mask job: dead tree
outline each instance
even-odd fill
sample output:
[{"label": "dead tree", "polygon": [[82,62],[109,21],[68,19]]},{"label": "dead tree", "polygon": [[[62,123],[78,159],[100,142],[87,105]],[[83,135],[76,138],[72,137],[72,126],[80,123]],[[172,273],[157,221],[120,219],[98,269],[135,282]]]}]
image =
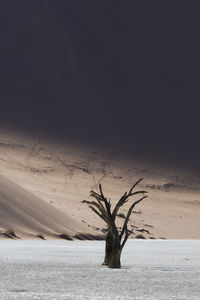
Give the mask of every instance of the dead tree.
[{"label": "dead tree", "polygon": [[[92,197],[96,199],[93,201],[84,200],[81,202],[88,204],[89,208],[99,216],[107,225],[107,229],[108,229],[106,237],[105,254],[104,263],[101,265],[105,265],[111,268],[120,268],[121,264],[120,259],[123,248],[130,234],[134,231],[128,230],[128,223],[129,219],[134,207],[140,202],[148,196],[144,194],[148,193],[145,190],[133,191],[136,186],[142,181],[142,177],[132,186],[128,193],[126,191],[123,195],[119,200],[113,210],[111,212],[111,205],[110,200],[107,200],[104,195],[102,190],[102,186],[99,184],[99,193],[92,190],[90,193],[91,198]],[[128,202],[130,197],[137,195],[143,195],[143,196],[131,204],[126,216],[121,230],[118,229],[115,222],[120,208],[126,203]]]}]

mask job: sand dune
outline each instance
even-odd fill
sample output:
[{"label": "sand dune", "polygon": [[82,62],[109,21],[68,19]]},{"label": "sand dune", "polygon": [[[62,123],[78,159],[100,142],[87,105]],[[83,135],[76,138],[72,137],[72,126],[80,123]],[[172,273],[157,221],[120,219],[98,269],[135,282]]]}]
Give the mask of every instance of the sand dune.
[{"label": "sand dune", "polygon": [[[40,234],[53,238],[57,233],[65,232],[70,235],[92,232],[100,234],[105,231],[105,224],[90,211],[81,201],[89,198],[90,189],[98,189],[98,184],[102,183],[105,194],[114,203],[139,178],[144,178],[139,188],[149,191],[149,197],[137,207],[129,222],[134,230],[132,237],[159,238],[200,238],[200,150],[199,127],[200,93],[198,77],[200,67],[199,52],[200,48],[195,37],[198,33],[199,13],[199,1],[189,5],[186,1],[180,5],[178,1],[173,1],[173,6],[167,1],[146,2],[145,9],[141,1],[129,1],[128,5],[115,2],[92,1],[89,6],[83,1],[29,1],[0,1],[1,36],[0,59],[1,86],[0,91],[0,182],[0,229],[5,230],[12,229],[21,237],[31,237]],[[127,206],[122,209],[121,214],[127,214]],[[124,220],[119,218],[119,227]]]},{"label": "sand dune", "polygon": [[[96,217],[81,201],[89,198],[89,190],[98,188],[98,184],[102,183],[105,195],[111,198],[111,203],[115,203],[124,192],[139,178],[144,178],[139,187],[149,192],[149,197],[137,206],[130,220],[130,227],[134,228],[133,238],[139,237],[152,238],[165,238],[196,239],[200,238],[200,216],[199,212],[200,204],[200,174],[196,171],[184,172],[171,166],[162,166],[139,160],[135,157],[134,161],[123,160],[118,156],[117,151],[113,152],[109,149],[85,148],[68,143],[50,141],[41,135],[31,137],[19,135],[15,135],[11,132],[1,130],[0,137],[0,182],[0,229],[12,229],[17,232],[20,237],[27,237],[31,238],[41,233],[47,238],[54,238],[58,234],[63,232],[73,236],[80,233],[101,235],[105,230],[105,225],[101,219]],[[128,206],[123,206],[121,213],[126,214]],[[122,224],[124,218],[119,218],[118,227]]]},{"label": "sand dune", "polygon": [[0,176],[0,218],[1,232],[12,231],[18,236],[22,236],[34,238],[38,235],[43,235],[44,237],[55,238],[59,235],[64,233],[72,237],[75,235],[80,234],[84,231],[84,232],[92,234],[92,230],[88,228],[83,224],[79,223],[71,217],[67,216],[60,211],[46,203],[19,186],[4,177]]}]

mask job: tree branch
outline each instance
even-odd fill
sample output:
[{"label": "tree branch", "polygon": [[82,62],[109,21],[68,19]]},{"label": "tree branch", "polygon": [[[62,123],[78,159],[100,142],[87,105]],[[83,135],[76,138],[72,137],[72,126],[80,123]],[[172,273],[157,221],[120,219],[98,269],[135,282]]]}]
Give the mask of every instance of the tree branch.
[{"label": "tree branch", "polygon": [[127,227],[126,225],[125,232],[125,236],[123,241],[120,246],[120,250],[121,252],[129,236],[133,233],[133,229],[130,231],[129,232]]},{"label": "tree branch", "polygon": [[133,185],[128,194],[131,194],[133,190],[143,179],[144,178],[140,178],[137,182],[136,180],[136,183]]},{"label": "tree branch", "polygon": [[128,203],[128,198],[134,195],[140,194],[144,194],[148,192],[146,191],[137,191],[133,193],[132,192],[135,187],[144,179],[142,178],[140,178],[131,188],[127,194],[127,192],[125,193],[124,194],[120,199],[116,205],[112,213],[113,219],[115,219],[117,215],[119,208],[125,204],[127,201]]},{"label": "tree branch", "polygon": [[129,209],[125,220],[124,223],[122,230],[120,234],[120,240],[121,240],[123,235],[125,231],[126,230],[130,215],[131,215],[132,211],[135,206],[136,205],[144,199],[148,197],[149,196],[143,196],[143,197],[133,203]]},{"label": "tree branch", "polygon": [[89,208],[93,211],[101,218],[104,220],[103,216],[93,207],[90,205],[89,204]]},{"label": "tree branch", "polygon": [[110,211],[111,206],[110,201],[109,201],[105,198],[103,193],[101,184],[99,184],[99,188],[101,195],[102,200],[103,200],[107,211],[108,217],[112,219],[111,210]]},{"label": "tree branch", "polygon": [[[88,204],[91,209],[97,214],[103,218],[106,223],[108,223],[108,218],[107,213],[104,207],[94,201],[83,200],[82,203],[84,203]],[[95,209],[95,211],[91,208],[95,208],[93,207],[94,205],[99,211],[99,212]]]},{"label": "tree branch", "polygon": [[90,194],[90,196],[95,198],[101,207],[105,209],[102,203],[103,200],[100,195],[93,191],[91,191]]}]

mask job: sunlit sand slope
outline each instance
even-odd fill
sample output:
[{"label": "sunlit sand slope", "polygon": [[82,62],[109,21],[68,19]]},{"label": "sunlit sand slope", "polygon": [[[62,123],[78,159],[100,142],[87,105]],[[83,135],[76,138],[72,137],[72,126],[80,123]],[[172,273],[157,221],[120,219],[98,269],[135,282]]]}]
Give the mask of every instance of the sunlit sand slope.
[{"label": "sunlit sand slope", "polygon": [[10,235],[10,237],[19,236],[36,237],[40,235],[57,238],[60,234],[64,234],[71,236],[77,235],[83,231],[90,233],[93,232],[83,224],[80,225],[77,221],[53,207],[11,181],[1,176],[0,177],[0,219],[1,235],[3,236]]},{"label": "sunlit sand slope", "polygon": [[[129,224],[133,231],[132,238],[159,238],[200,239],[200,174],[198,170],[185,171],[178,169],[173,165],[169,166],[158,165],[155,161],[148,162],[139,160],[135,155],[132,160],[122,157],[117,153],[118,149],[99,149],[92,147],[85,148],[80,145],[49,140],[44,135],[30,136],[16,135],[12,132],[0,131],[0,176],[0,198],[1,202],[0,213],[0,227],[28,233],[38,234],[42,233],[47,238],[63,232],[73,235],[79,232],[86,233],[92,232],[98,235],[105,233],[106,225],[86,205],[81,203],[83,199],[90,199],[89,194],[90,190],[98,191],[98,184],[101,183],[106,197],[111,198],[112,207],[123,193],[129,189],[134,182],[140,178],[144,178],[137,188],[148,191],[149,197],[138,205],[131,216]],[[118,226],[121,227],[129,205],[128,204],[121,208]]]}]

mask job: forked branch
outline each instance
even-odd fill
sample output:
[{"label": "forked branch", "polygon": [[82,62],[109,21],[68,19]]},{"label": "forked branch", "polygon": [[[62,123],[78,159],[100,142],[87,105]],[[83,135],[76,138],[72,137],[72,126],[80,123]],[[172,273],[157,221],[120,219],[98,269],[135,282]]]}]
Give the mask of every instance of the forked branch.
[{"label": "forked branch", "polygon": [[[146,198],[147,198],[147,191],[143,190],[133,191],[136,186],[142,181],[142,177],[134,184],[128,192],[124,193],[115,206],[111,213],[111,204],[104,195],[102,190],[102,186],[99,184],[99,193],[92,191],[90,193],[91,198],[92,197],[96,199],[93,201],[84,200],[81,202],[88,204],[89,208],[102,219],[107,223],[108,230],[106,238],[105,257],[103,265],[107,265],[111,268],[120,268],[121,264],[120,263],[120,256],[123,248],[131,233],[133,233],[133,229],[130,231],[128,228],[128,223],[132,212],[134,207],[140,202]],[[121,231],[119,231],[115,223],[116,218],[119,210],[123,205],[129,201],[132,196],[136,196],[138,195],[143,197],[133,202],[129,208],[122,227]]]},{"label": "forked branch", "polygon": [[124,223],[123,228],[122,226],[122,230],[120,234],[120,240],[121,240],[123,235],[127,228],[127,226],[129,219],[134,207],[136,206],[134,205],[136,205],[143,200],[149,196],[143,196],[143,197],[133,203],[129,209],[125,220]]},{"label": "forked branch", "polygon": [[113,218],[115,219],[120,208],[122,206],[126,203],[127,203],[130,197],[138,194],[146,194],[147,192],[147,191],[142,190],[134,192],[133,193],[133,189],[144,179],[142,178],[140,178],[131,188],[128,193],[126,191],[124,194],[117,203],[112,213]]}]

